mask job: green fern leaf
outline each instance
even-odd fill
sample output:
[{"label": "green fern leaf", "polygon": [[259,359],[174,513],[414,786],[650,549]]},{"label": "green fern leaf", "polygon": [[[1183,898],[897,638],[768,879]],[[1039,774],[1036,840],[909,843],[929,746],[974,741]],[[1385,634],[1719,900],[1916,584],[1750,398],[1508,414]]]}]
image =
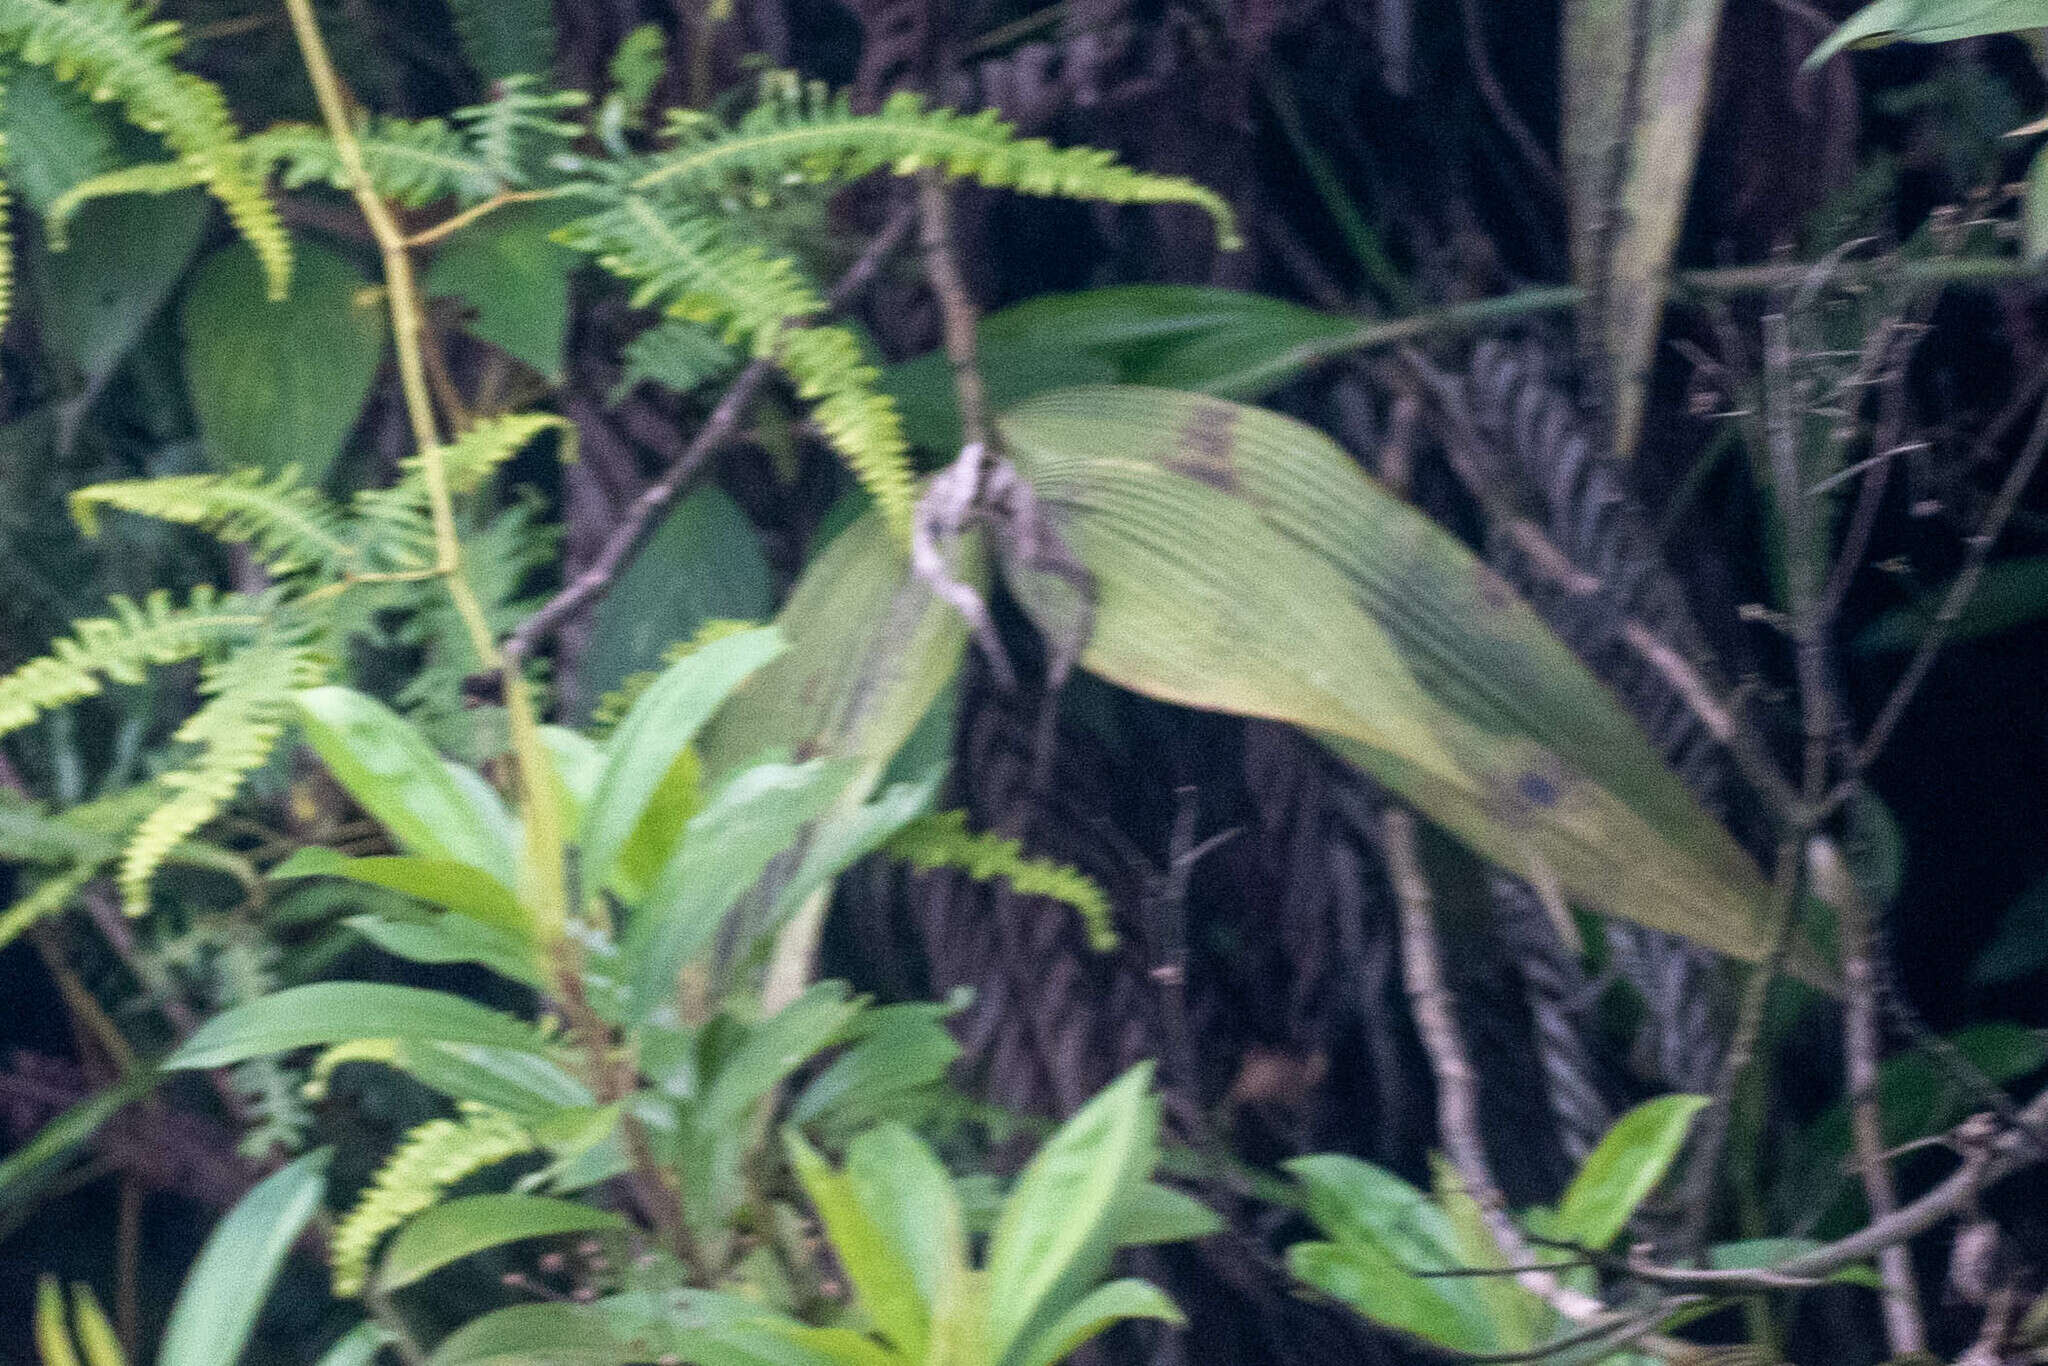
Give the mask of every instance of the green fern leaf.
[{"label": "green fern leaf", "polygon": [[537,76],[521,73],[499,80],[497,97],[486,103],[456,110],[452,117],[466,128],[476,156],[511,185],[528,185],[550,156],[584,133],[582,125],[556,117],[559,112],[582,107],[589,99],[584,91],[541,91]]},{"label": "green fern leaf", "polygon": [[1049,858],[1024,856],[1020,842],[987,832],[969,832],[965,811],[953,810],[925,816],[904,827],[883,846],[884,852],[906,861],[922,872],[942,867],[959,870],[977,880],[1005,879],[1019,895],[1044,897],[1067,904],[1081,917],[1093,948],[1104,952],[1114,949],[1119,941],[1113,922],[1108,897],[1100,885],[1079,870]]},{"label": "green fern leaf", "polygon": [[[386,572],[412,572],[432,566],[435,552],[423,458],[415,454],[402,461],[400,478],[389,487],[359,491],[352,502],[349,538],[364,570]],[[545,431],[558,431],[564,444],[563,459],[574,461],[575,427],[561,416],[541,413],[516,413],[487,418],[437,450],[452,495],[473,494],[503,465]]]},{"label": "green fern leaf", "polygon": [[357,552],[343,530],[340,510],[322,492],[304,485],[291,467],[272,477],[253,467],[225,475],[196,474],[94,484],[70,494],[71,514],[88,537],[98,534],[98,509],[109,507],[202,529],[222,540],[245,545],[266,568],[281,576],[311,570],[330,580],[341,578],[357,563]]},{"label": "green fern leaf", "polygon": [[263,628],[269,608],[262,600],[220,596],[203,586],[194,590],[185,606],[179,606],[161,589],[139,604],[125,598],[110,599],[113,615],[76,621],[72,635],[57,642],[49,652],[0,678],[0,736],[32,723],[41,713],[99,693],[107,681],[130,684],[142,681],[146,667],[192,658],[247,639]]},{"label": "green fern leaf", "polygon": [[250,174],[239,150],[239,134],[222,93],[212,83],[175,67],[170,60],[183,45],[178,24],[154,19],[149,6],[125,0],[0,0],[0,46],[86,90],[96,100],[119,102],[130,122],[161,137],[223,206],[232,222],[262,260],[272,299],[285,298],[291,271],[291,249],[287,232],[260,178]]},{"label": "green fern leaf", "polygon": [[345,1298],[360,1295],[367,1279],[370,1259],[382,1237],[439,1201],[451,1185],[496,1163],[537,1150],[535,1138],[510,1115],[473,1102],[462,1104],[462,1120],[435,1119],[412,1129],[383,1165],[350,1211],[336,1223],[329,1245],[335,1295]]},{"label": "green fern leaf", "polygon": [[204,184],[204,170],[182,161],[137,164],[92,176],[66,189],[53,201],[45,219],[45,228],[52,250],[64,250],[68,245],[68,231],[71,220],[86,203],[102,198],[133,194],[165,194]]},{"label": "green fern leaf", "polygon": [[[506,176],[472,152],[470,139],[444,120],[377,117],[360,124],[355,131],[372,185],[382,197],[416,209],[451,196],[465,203],[476,203],[508,188]],[[350,187],[349,174],[325,128],[300,122],[275,125],[246,139],[242,146],[246,161],[261,172],[276,166],[287,189],[322,183],[343,191]]]},{"label": "green fern leaf", "polygon": [[174,795],[144,818],[124,853],[118,879],[127,913],[140,914],[147,908],[150,879],[181,841],[214,818],[237,793],[246,777],[265,762],[286,727],[297,691],[324,683],[328,672],[325,657],[305,643],[275,641],[249,645],[208,666],[202,673],[201,692],[211,699],[184,721],[172,739],[200,747],[200,754],[190,766],[163,775],[160,781]]},{"label": "green fern leaf", "polygon": [[595,255],[607,270],[635,284],[634,306],[659,307],[674,317],[719,328],[728,342],[745,346],[757,357],[773,358],[793,379],[801,396],[817,405],[818,424],[873,497],[900,538],[907,540],[914,500],[913,475],[894,402],[875,388],[878,375],[851,334],[839,328],[806,325],[824,311],[824,301],[790,261],[752,244],[732,243],[715,220],[685,215],[672,217],[653,199],[627,193],[603,210],[570,223],[560,235],[567,244]]},{"label": "green fern leaf", "polygon": [[94,866],[77,866],[47,876],[0,914],[0,950],[41,921],[66,909],[96,872]]},{"label": "green fern leaf", "polygon": [[771,73],[763,82],[760,101],[730,130],[694,110],[672,115],[668,129],[673,146],[650,159],[631,183],[636,193],[726,193],[770,190],[792,181],[844,181],[882,170],[901,176],[934,167],[950,177],[1029,194],[1124,204],[1188,204],[1209,213],[1226,248],[1241,245],[1231,209],[1215,192],[1184,178],[1143,173],[1123,164],[1111,152],[1087,147],[1058,148],[1040,139],[1023,139],[991,109],[973,115],[927,106],[916,92],[897,92],[874,115],[856,115],[848,98],[784,73]]}]

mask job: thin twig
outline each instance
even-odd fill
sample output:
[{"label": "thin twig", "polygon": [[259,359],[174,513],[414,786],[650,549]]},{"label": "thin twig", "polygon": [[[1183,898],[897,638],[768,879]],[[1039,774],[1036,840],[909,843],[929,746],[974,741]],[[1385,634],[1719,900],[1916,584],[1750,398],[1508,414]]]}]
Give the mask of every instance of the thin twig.
[{"label": "thin twig", "polygon": [[996,436],[989,418],[986,390],[978,364],[976,311],[959,266],[952,238],[949,190],[936,170],[927,170],[919,173],[917,185],[921,248],[927,277],[940,310],[944,348],[950,367],[961,420],[963,444],[987,447]]},{"label": "thin twig", "polygon": [[1497,76],[1487,49],[1476,0],[1460,0],[1467,58],[1477,86],[1494,117],[1538,182],[1560,203],[1565,197],[1563,181],[1556,165],[1515,109]]},{"label": "thin twig", "polygon": [[1852,772],[1845,780],[1845,784],[1867,769],[1885,747],[1974,594],[1991,553],[2048,450],[2048,403],[2043,404],[2026,442],[1975,533],[1969,540],[1965,563],[1949,589],[1914,656],[1855,753]]},{"label": "thin twig", "polygon": [[[506,638],[501,652],[514,663],[529,658],[540,643],[604,593],[627,564],[658,517],[710,457],[732,438],[746,413],[775,370],[773,359],[761,358],[750,362],[739,374],[701,428],[669,469],[628,507],[593,562]],[[917,219],[913,206],[900,207],[829,294],[828,303],[833,310],[842,309],[869,284],[889,255],[901,244]]]},{"label": "thin twig", "polygon": [[[1837,856],[1828,870],[1839,929],[1843,948],[1845,1080],[1848,1092],[1853,1156],[1871,1216],[1878,1220],[1897,1212],[1897,1194],[1884,1150],[1883,1119],[1878,1098],[1880,1036],[1870,908],[1864,902]],[[1890,1355],[1895,1359],[1926,1348],[1926,1334],[1909,1249],[1900,1243],[1881,1250],[1877,1257],[1882,1288],[1882,1307]]]}]

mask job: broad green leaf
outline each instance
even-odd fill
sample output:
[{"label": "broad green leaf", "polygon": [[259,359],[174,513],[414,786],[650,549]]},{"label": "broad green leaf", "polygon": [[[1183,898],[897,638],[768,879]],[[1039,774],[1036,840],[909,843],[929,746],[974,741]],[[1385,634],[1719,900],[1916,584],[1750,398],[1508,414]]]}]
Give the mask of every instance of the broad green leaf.
[{"label": "broad green leaf", "polygon": [[[131,350],[184,273],[198,247],[208,219],[207,201],[195,190],[166,196],[132,196],[92,202],[79,214],[67,250],[49,253],[43,260],[45,306],[41,315],[44,339],[53,351],[76,367],[90,389],[105,382]],[[9,88],[5,106],[11,109],[17,91]],[[8,144],[10,177],[14,160],[12,143]]]},{"label": "broad green leaf", "polygon": [[1015,1359],[1017,1366],[1053,1366],[1114,1324],[1133,1319],[1150,1319],[1180,1326],[1186,1321],[1171,1300],[1158,1288],[1143,1280],[1123,1279],[1098,1286],[1031,1341]]},{"label": "broad green leaf", "polygon": [[0,83],[4,83],[5,99],[0,104],[0,133],[5,135],[8,189],[39,216],[47,217],[58,197],[75,185],[114,168],[119,162],[113,123],[104,106],[96,105],[84,92],[40,66],[33,66],[11,59],[0,61]]},{"label": "broad green leaf", "polygon": [[343,924],[387,952],[410,961],[439,964],[468,962],[481,964],[510,979],[544,991],[550,984],[529,943],[462,916],[443,916],[428,920],[406,920],[370,913],[349,917]]},{"label": "broad green leaf", "polygon": [[1047,1141],[1017,1180],[992,1232],[987,1256],[989,1344],[999,1360],[1040,1314],[1060,1315],[1068,1306],[1047,1303],[1049,1294],[1074,1265],[1105,1250],[1101,1247],[1116,1205],[1132,1186],[1148,1179],[1156,1157],[1157,1105],[1148,1093],[1152,1064],[1141,1062],[1087,1103]]},{"label": "broad green leaf", "polygon": [[[569,322],[569,278],[581,257],[552,238],[553,232],[574,216],[558,203],[536,203],[503,208],[456,234],[438,251],[422,285],[427,296],[457,295],[476,309],[468,330],[523,362],[551,383],[560,383],[563,373],[562,346]],[[488,9],[517,8],[525,0],[499,0]]]},{"label": "broad green leaf", "polygon": [[631,997],[636,1015],[642,1018],[673,991],[678,971],[711,943],[728,913],[778,855],[791,847],[805,826],[823,816],[846,789],[852,775],[846,762],[814,760],[798,765],[763,763],[735,775],[688,824],[683,842],[660,873],[626,931],[624,959],[632,965]]},{"label": "broad green leaf", "polygon": [[1441,1208],[1426,1193],[1377,1165],[1343,1155],[1321,1154],[1292,1159],[1283,1166],[1301,1184],[1310,1217],[1322,1231],[1342,1245],[1369,1244],[1381,1246],[1410,1270],[1439,1270],[1456,1266],[1457,1232]]},{"label": "broad green leaf", "polygon": [[802,1090],[789,1112],[791,1122],[804,1125],[823,1117],[839,1127],[874,1120],[904,1095],[939,1083],[960,1053],[960,1046],[942,1022],[948,1007],[919,1004],[904,1004],[868,1010],[859,1019],[860,1035]]},{"label": "broad green leaf", "polygon": [[[1986,637],[2048,618],[2048,555],[2004,559],[1987,566],[1958,618],[1949,626],[1945,638],[1953,642]],[[1855,636],[1854,649],[1860,653],[1884,653],[1918,648],[1933,623],[1935,610],[1947,594],[1947,584],[1928,593],[1924,605],[1886,611]]]},{"label": "broad green leaf", "polygon": [[631,1226],[618,1214],[574,1202],[518,1193],[494,1193],[464,1197],[436,1205],[405,1225],[385,1250],[376,1282],[385,1291],[400,1289],[472,1254],[510,1242],[575,1233],[624,1233]]},{"label": "broad green leaf", "polygon": [[162,1064],[168,1070],[215,1067],[297,1048],[367,1038],[487,1045],[531,1052],[542,1051],[542,1038],[525,1022],[454,995],[420,988],[379,983],[327,982],[294,987],[255,999],[209,1020]]},{"label": "broad green leaf", "polygon": [[298,851],[269,874],[274,879],[328,876],[394,891],[468,918],[520,941],[531,937],[532,918],[505,885],[470,864],[446,858],[411,856],[377,856],[350,858],[327,848],[310,846]]},{"label": "broad green leaf", "polygon": [[1723,6],[1722,0],[1565,0],[1562,67],[1562,154],[1575,282],[1589,292],[1581,332],[1602,363],[1615,453],[1627,457],[1636,447],[1677,238],[1689,200]]},{"label": "broad green leaf", "polygon": [[386,326],[381,302],[367,280],[344,258],[314,242],[297,242],[289,298],[274,302],[268,298],[263,273],[251,248],[239,242],[209,257],[187,290],[182,313],[186,379],[197,418],[217,469],[257,467],[274,473],[295,464],[312,483],[322,480],[362,409],[382,355]]},{"label": "broad green leaf", "polygon": [[[1527,604],[1448,532],[1383,490],[1322,434],[1276,414],[1197,396],[1150,389],[1087,389],[1042,396],[1001,419],[1008,446],[1048,513],[1096,579],[1096,621],[1081,664],[1116,683],[1173,702],[1294,722],[1385,783],[1483,856],[1529,880],[1558,884],[1574,901],[1755,961],[1772,940],[1762,923],[1766,887],[1756,866],[1670,772],[1627,712]],[[1827,977],[1802,945],[1793,964],[1804,976]]]},{"label": "broad green leaf", "polygon": [[597,1306],[558,1303],[520,1304],[490,1312],[469,1322],[441,1342],[429,1359],[429,1366],[622,1366],[647,1359],[635,1346],[614,1336],[606,1314]]},{"label": "broad green leaf", "polygon": [[793,1128],[785,1132],[785,1145],[793,1171],[819,1215],[824,1231],[862,1307],[880,1335],[906,1360],[919,1361],[925,1359],[931,1324],[931,1307],[922,1296],[917,1271],[909,1253],[857,1195],[855,1183],[847,1174],[835,1171]]},{"label": "broad green leaf", "polygon": [[558,724],[539,727],[541,739],[549,755],[562,801],[565,820],[572,831],[580,825],[582,814],[604,770],[605,756],[601,746],[586,735]]},{"label": "broad green leaf", "polygon": [[844,982],[819,982],[776,1013],[750,1027],[742,1041],[720,1063],[694,1118],[704,1128],[718,1132],[740,1125],[746,1111],[819,1052],[840,1040],[859,1012],[859,1002],[848,1000]]},{"label": "broad green leaf", "polygon": [[1978,957],[1972,969],[1972,980],[1981,985],[1997,985],[2022,980],[2048,967],[2048,877],[2033,882],[2001,915],[1998,929],[1991,942]]},{"label": "broad green leaf", "polygon": [[[1438,1152],[1429,1154],[1435,1205],[1443,1211],[1455,1240],[1449,1245],[1453,1266],[1496,1273],[1475,1278],[1469,1282],[1499,1344],[1509,1352],[1530,1352],[1556,1319],[1556,1313],[1504,1273],[1511,1263],[1460,1173]],[[1546,1260],[1546,1252],[1539,1246],[1532,1254],[1537,1260]],[[1578,1287],[1590,1293],[1595,1287],[1589,1284]]]},{"label": "broad green leaf", "polygon": [[[802,900],[880,847],[900,829],[928,811],[944,775],[943,763],[919,782],[892,783],[872,801],[853,806],[843,802],[811,832],[800,867],[779,890],[773,919],[778,923],[794,912]],[[908,745],[898,759],[909,753]]]},{"label": "broad green leaf", "polygon": [[561,1111],[591,1107],[595,1100],[587,1087],[551,1059],[529,1051],[487,1045],[412,1041],[401,1043],[392,1064],[434,1090],[457,1100],[474,1100],[536,1124]]},{"label": "broad green leaf", "polygon": [[1209,1206],[1179,1190],[1153,1181],[1133,1187],[1119,1203],[1113,1216],[1112,1233],[1116,1247],[1164,1244],[1199,1240],[1224,1230],[1228,1226]]},{"label": "broad green leaf", "polygon": [[1459,1353],[1486,1354],[1501,1350],[1491,1322],[1472,1293],[1460,1293],[1453,1278],[1418,1278],[1392,1256],[1385,1246],[1376,1242],[1305,1242],[1292,1245],[1285,1254],[1288,1268],[1296,1278],[1334,1298],[1371,1321]]},{"label": "broad green leaf", "polygon": [[257,1183],[215,1228],[179,1292],[166,1329],[156,1366],[235,1366],[287,1254],[321,1208],[331,1150],[322,1148],[300,1158]]},{"label": "broad green leaf", "polygon": [[969,1269],[967,1238],[960,1205],[949,1174],[929,1146],[903,1125],[887,1124],[859,1135],[847,1148],[844,1178],[853,1197],[911,1272],[926,1326],[947,1312]]},{"label": "broad green leaf", "polygon": [[782,652],[785,642],[773,628],[765,628],[719,639],[668,667],[634,703],[607,743],[607,765],[589,801],[579,839],[582,856],[581,874],[588,886],[601,886],[609,876],[620,849],[646,813],[647,806],[680,755],[723,700],[749,676]]},{"label": "broad green leaf", "polygon": [[520,74],[546,75],[552,68],[555,46],[552,5],[546,0],[452,0],[449,6],[464,56],[487,84]]},{"label": "broad green leaf", "polygon": [[1611,1127],[1582,1165],[1559,1202],[1556,1227],[1560,1238],[1598,1252],[1606,1249],[1644,1200],[1663,1178],[1682,1147],[1696,1115],[1710,1102],[1706,1096],[1675,1094],[1657,1098],[1634,1107]]},{"label": "broad green leaf", "polygon": [[1937,43],[2048,26],[2048,0],[1880,0],[1865,6],[1836,28],[1805,61],[1809,71],[1846,48],[1898,41]]},{"label": "broad green leaf", "polygon": [[705,622],[714,619],[764,621],[774,610],[772,576],[755,529],[735,500],[713,485],[692,494],[667,515],[604,596],[593,615],[589,643],[579,662],[578,690],[587,708],[623,685],[633,673],[663,668],[662,652],[670,646],[691,639]]},{"label": "broad green leaf", "polygon": [[324,686],[298,694],[301,726],[306,740],[353,799],[414,855],[466,864],[505,886],[514,869],[510,849],[416,729],[377,700],[341,686]]}]

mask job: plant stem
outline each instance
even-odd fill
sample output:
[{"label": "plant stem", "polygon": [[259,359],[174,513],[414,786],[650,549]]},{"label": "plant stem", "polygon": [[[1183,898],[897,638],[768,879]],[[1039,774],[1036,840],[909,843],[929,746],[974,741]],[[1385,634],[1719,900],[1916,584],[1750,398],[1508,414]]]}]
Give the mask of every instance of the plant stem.
[{"label": "plant stem", "polygon": [[425,483],[436,549],[435,569],[443,578],[481,669],[500,673],[525,828],[519,891],[536,920],[536,929],[544,944],[560,938],[566,925],[569,902],[563,820],[539,735],[535,708],[517,661],[500,653],[479,599],[464,572],[440,438],[429,392],[422,343],[424,322],[405,234],[391,210],[375,190],[349,116],[348,103],[309,0],[286,0],[303,62],[357,204],[377,243],[385,278],[395,355],[404,401]]}]

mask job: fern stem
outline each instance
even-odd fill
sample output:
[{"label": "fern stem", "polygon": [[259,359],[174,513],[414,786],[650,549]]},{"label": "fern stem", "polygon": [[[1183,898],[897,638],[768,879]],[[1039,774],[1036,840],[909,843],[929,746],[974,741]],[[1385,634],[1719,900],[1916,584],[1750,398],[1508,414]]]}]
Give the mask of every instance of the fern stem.
[{"label": "fern stem", "polygon": [[436,224],[403,239],[403,245],[409,248],[427,245],[437,242],[499,209],[513,205],[562,197],[564,191],[557,188],[534,190],[504,191],[458,212]]},{"label": "fern stem", "polygon": [[532,909],[544,942],[559,938],[567,921],[566,861],[563,848],[564,823],[540,738],[534,707],[518,663],[500,653],[480,602],[463,571],[447,473],[427,382],[422,343],[424,322],[406,237],[393,212],[375,190],[348,114],[347,100],[309,0],[286,0],[302,59],[355,200],[378,245],[387,289],[394,347],[403,395],[424,478],[436,548],[436,564],[482,668],[501,674],[517,781],[526,820],[520,892]]}]

